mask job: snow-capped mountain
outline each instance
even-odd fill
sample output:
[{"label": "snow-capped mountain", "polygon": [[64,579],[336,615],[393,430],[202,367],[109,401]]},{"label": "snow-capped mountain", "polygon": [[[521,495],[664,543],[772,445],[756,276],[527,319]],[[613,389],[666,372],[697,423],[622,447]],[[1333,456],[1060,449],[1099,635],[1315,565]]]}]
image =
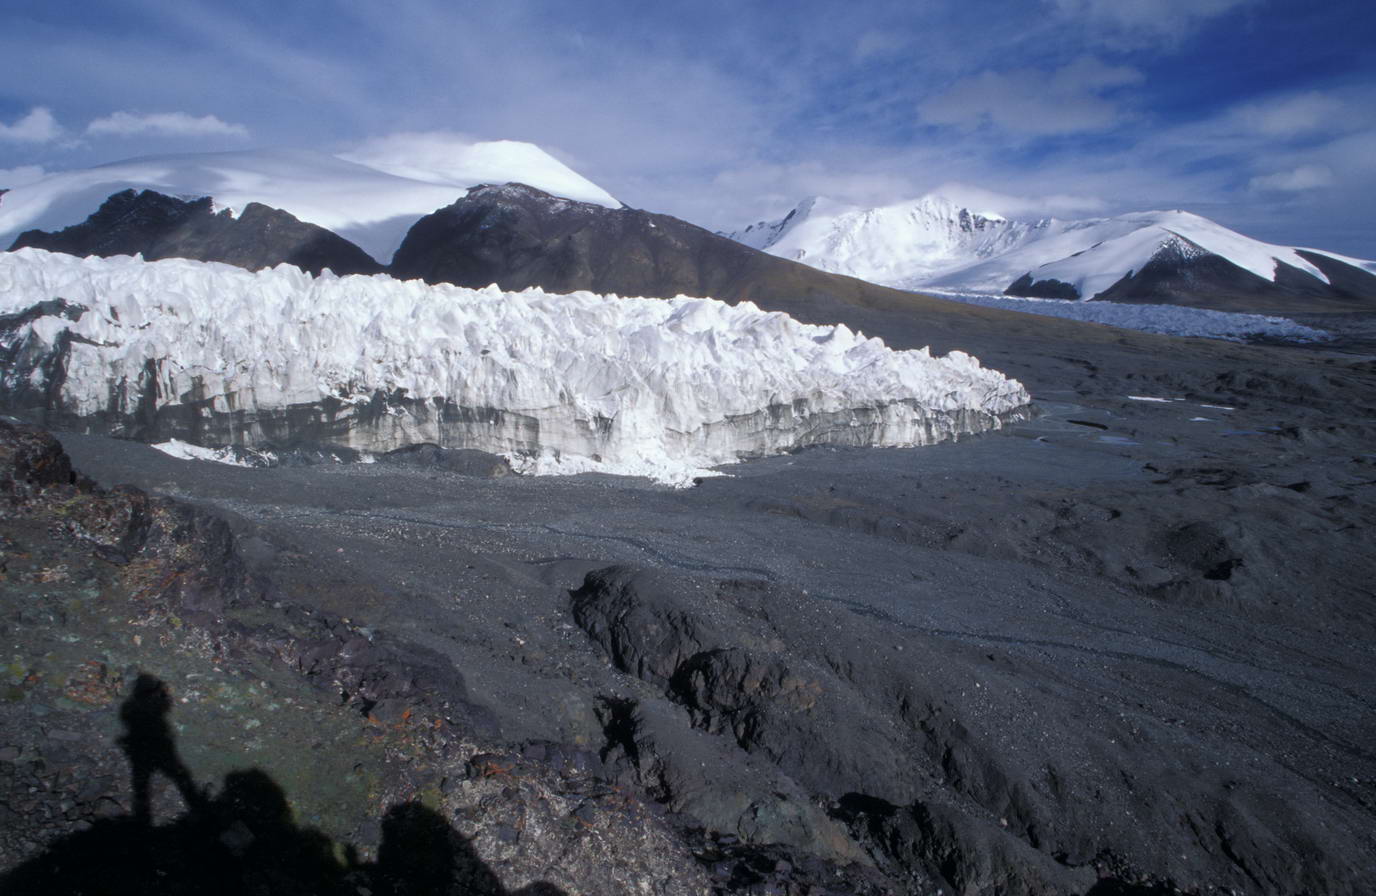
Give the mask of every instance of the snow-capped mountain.
[{"label": "snow-capped mountain", "polygon": [[994,427],[1030,400],[1021,385],[960,352],[934,358],[927,350],[897,351],[845,328],[802,325],[784,314],[707,299],[656,299],[436,286],[384,276],[314,277],[289,265],[253,272],[227,265],[183,260],[81,257],[27,248],[0,254],[0,407],[30,416],[156,441],[177,438],[208,446],[270,447],[315,442],[375,453],[421,442],[506,453],[539,472],[597,469],[681,481],[714,465],[814,444],[912,446]]},{"label": "snow-capped mountain", "polygon": [[1152,211],[1075,222],[1046,218],[1018,222],[992,212],[975,212],[937,194],[916,200],[866,210],[819,199],[808,199],[779,221],[761,222],[730,235],[733,239],[825,270],[904,289],[940,288],[949,290],[1055,298],[1169,301],[1213,307],[1268,307],[1277,303],[1376,301],[1376,263],[1316,250],[1272,245],[1243,236],[1205,218],[1183,211]]},{"label": "snow-capped mountain", "polygon": [[1028,222],[1012,221],[996,213],[971,211],[939,195],[929,195],[915,200],[877,208],[858,208],[816,196],[802,202],[784,218],[775,222],[761,222],[729,235],[732,239],[821,269],[886,285],[900,285],[927,280],[981,259],[994,257],[1033,239],[1055,222],[1048,221]]},{"label": "snow-capped mountain", "polygon": [[1327,284],[1327,274],[1305,255],[1319,254],[1346,264],[1360,266],[1373,264],[1326,253],[1268,244],[1243,236],[1201,216],[1180,210],[1134,213],[1103,219],[1069,222],[1051,222],[1038,237],[987,260],[978,260],[944,276],[928,279],[928,285],[957,285],[973,289],[1006,288],[1019,278],[1030,275],[1032,281],[1056,281],[1071,285],[1079,298],[1096,298],[1108,292],[1125,277],[1144,270],[1153,259],[1172,256],[1183,262],[1214,255],[1264,280],[1275,282],[1284,265]]},{"label": "snow-capped mountain", "polygon": [[351,159],[309,150],[266,150],[172,155],[133,159],[80,170],[57,172],[37,182],[13,188],[0,197],[0,246],[8,247],[24,230],[56,231],[84,221],[115,192],[149,189],[183,199],[211,198],[217,209],[228,209],[237,216],[252,202],[287,212],[303,222],[324,228],[351,242],[382,264],[387,264],[412,224],[419,218],[455,201],[479,183],[524,182],[560,196],[618,209],[621,205],[615,198],[534,145],[508,140],[464,144],[447,141],[442,158],[435,147],[380,141],[363,147]]}]

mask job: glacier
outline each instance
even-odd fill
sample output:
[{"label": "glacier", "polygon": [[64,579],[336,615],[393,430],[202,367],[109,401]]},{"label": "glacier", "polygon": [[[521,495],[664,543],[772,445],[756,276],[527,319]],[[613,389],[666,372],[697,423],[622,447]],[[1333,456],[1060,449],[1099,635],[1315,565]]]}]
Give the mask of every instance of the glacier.
[{"label": "glacier", "polygon": [[1302,343],[1317,343],[1333,339],[1332,333],[1279,316],[1221,311],[1164,304],[1145,304],[1018,297],[930,288],[924,290],[932,295],[968,304],[1081,321],[1150,333],[1237,342],[1268,340]]},{"label": "glacier", "polygon": [[898,351],[846,328],[805,325],[777,312],[701,298],[659,299],[464,288],[373,276],[314,276],[285,265],[252,273],[232,266],[175,259],[149,262],[137,257],[84,258],[24,249],[0,255],[0,397],[9,408],[61,423],[153,441],[261,449],[316,441],[374,454],[420,442],[506,454],[527,472],[548,473],[600,470],[683,484],[714,466],[813,445],[916,446],[998,427],[1030,403],[1024,386],[958,351],[936,358],[927,349]]}]

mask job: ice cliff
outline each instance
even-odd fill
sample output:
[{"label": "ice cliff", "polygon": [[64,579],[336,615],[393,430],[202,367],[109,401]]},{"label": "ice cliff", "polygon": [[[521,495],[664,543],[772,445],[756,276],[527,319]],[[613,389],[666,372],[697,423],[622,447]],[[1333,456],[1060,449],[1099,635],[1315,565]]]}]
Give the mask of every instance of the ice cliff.
[{"label": "ice cliff", "polygon": [[711,466],[812,445],[912,446],[994,427],[1030,400],[1023,386],[960,352],[897,351],[845,328],[805,325],[751,305],[682,297],[670,300],[434,286],[379,276],[311,276],[287,265],[254,273],[222,264],[131,258],[81,258],[26,249],[0,255],[0,403],[11,409],[147,440],[177,438],[203,445],[273,446],[313,441],[378,452],[421,441],[507,454],[536,472],[596,469],[681,481]]}]

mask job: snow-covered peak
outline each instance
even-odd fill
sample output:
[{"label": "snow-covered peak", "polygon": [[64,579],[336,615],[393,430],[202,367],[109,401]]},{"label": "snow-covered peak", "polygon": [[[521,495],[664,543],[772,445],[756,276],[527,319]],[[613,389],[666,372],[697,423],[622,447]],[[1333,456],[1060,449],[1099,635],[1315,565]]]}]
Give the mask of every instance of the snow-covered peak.
[{"label": "snow-covered peak", "polygon": [[776,222],[762,222],[730,236],[774,254],[826,270],[885,284],[898,284],[917,278],[934,276],[976,258],[988,257],[1019,243],[1046,223],[1015,223],[995,213],[976,213],[943,195],[935,194],[876,208],[863,208],[819,197],[803,201],[790,215]]},{"label": "snow-covered peak", "polygon": [[1027,273],[1037,280],[1053,280],[1072,285],[1081,298],[1089,299],[1106,291],[1123,278],[1142,269],[1164,250],[1176,252],[1180,257],[1193,257],[1203,253],[1216,255],[1265,280],[1275,282],[1279,264],[1284,264],[1314,276],[1321,284],[1329,281],[1322,271],[1290,247],[1276,246],[1243,236],[1201,216],[1181,210],[1155,210],[1093,220],[1065,222],[1047,228],[1035,239],[988,260],[980,260],[922,284],[999,293]]},{"label": "snow-covered peak", "polygon": [[393,169],[310,150],[265,150],[167,155],[132,159],[87,169],[59,172],[7,192],[0,203],[0,247],[6,246],[27,229],[58,230],[85,220],[111,194],[128,189],[150,189],[181,198],[212,197],[216,206],[239,214],[251,201],[285,210],[303,221],[324,227],[355,243],[380,262],[387,264],[412,224],[421,217],[456,201],[478,183],[517,181],[557,194],[619,208],[616,200],[531,144],[500,141],[461,146],[446,160],[419,151],[407,156],[402,143],[388,146],[376,142],[364,156]]},{"label": "snow-covered peak", "polygon": [[824,220],[849,212],[860,210],[855,206],[846,205],[820,196],[813,196],[802,200],[782,218],[756,222],[736,231],[722,234],[729,238],[757,249],[768,250],[782,239],[790,230],[803,224],[816,216]]},{"label": "snow-covered peak", "polygon": [[1181,210],[1155,211],[1123,216],[1126,220],[1140,220],[1144,226],[1154,226],[1185,239],[1206,251],[1224,258],[1236,265],[1265,279],[1275,281],[1278,262],[1300,269],[1327,284],[1328,279],[1317,267],[1299,255],[1294,248],[1268,244],[1242,235],[1199,215]]},{"label": "snow-covered peak", "polygon": [[[1037,281],[1055,280],[1072,286],[1081,298],[1092,298],[1143,267],[1164,251],[1183,259],[1203,254],[1215,255],[1265,280],[1275,281],[1281,264],[1313,276],[1321,285],[1329,282],[1324,273],[1292,247],[1277,246],[1248,238],[1201,216],[1182,210],[1158,210],[1067,222],[1051,218],[1016,220],[991,211],[976,212],[940,192],[879,207],[865,208],[808,200],[783,221],[759,224],[734,237],[776,255],[826,270],[900,288],[932,287],[998,294],[1026,275]],[[1374,263],[1319,253],[1368,272],[1376,269]]]}]

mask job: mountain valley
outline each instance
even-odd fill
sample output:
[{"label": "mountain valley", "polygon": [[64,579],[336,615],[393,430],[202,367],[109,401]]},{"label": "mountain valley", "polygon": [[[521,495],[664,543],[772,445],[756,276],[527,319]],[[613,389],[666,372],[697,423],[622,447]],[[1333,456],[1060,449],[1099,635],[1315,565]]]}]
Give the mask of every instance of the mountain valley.
[{"label": "mountain valley", "polygon": [[[1368,534],[1376,523],[1376,347],[1369,262],[1255,243],[1184,212],[1024,223],[934,200],[859,212],[818,201],[728,239],[673,217],[625,207],[583,178],[523,149],[489,181],[428,165],[256,153],[150,169],[134,162],[0,196],[0,231],[16,239],[0,270],[0,618],[0,895],[80,890],[103,860],[128,871],[126,892],[485,893],[1001,894],[1005,896],[1272,893],[1358,896],[1376,875],[1376,593]],[[1004,291],[1021,291],[1296,315],[1334,338],[1251,344],[1156,334],[962,303],[914,291],[912,279]],[[607,464],[698,433],[689,470],[659,482]],[[578,476],[512,475],[523,450],[542,444],[595,461]],[[191,447],[280,453],[271,464],[235,467],[153,447],[174,438]],[[336,188],[348,172],[368,213],[349,223]],[[218,163],[233,191],[197,180]],[[130,742],[140,723],[157,737],[142,753]],[[279,179],[250,190],[267,157]]]}]

